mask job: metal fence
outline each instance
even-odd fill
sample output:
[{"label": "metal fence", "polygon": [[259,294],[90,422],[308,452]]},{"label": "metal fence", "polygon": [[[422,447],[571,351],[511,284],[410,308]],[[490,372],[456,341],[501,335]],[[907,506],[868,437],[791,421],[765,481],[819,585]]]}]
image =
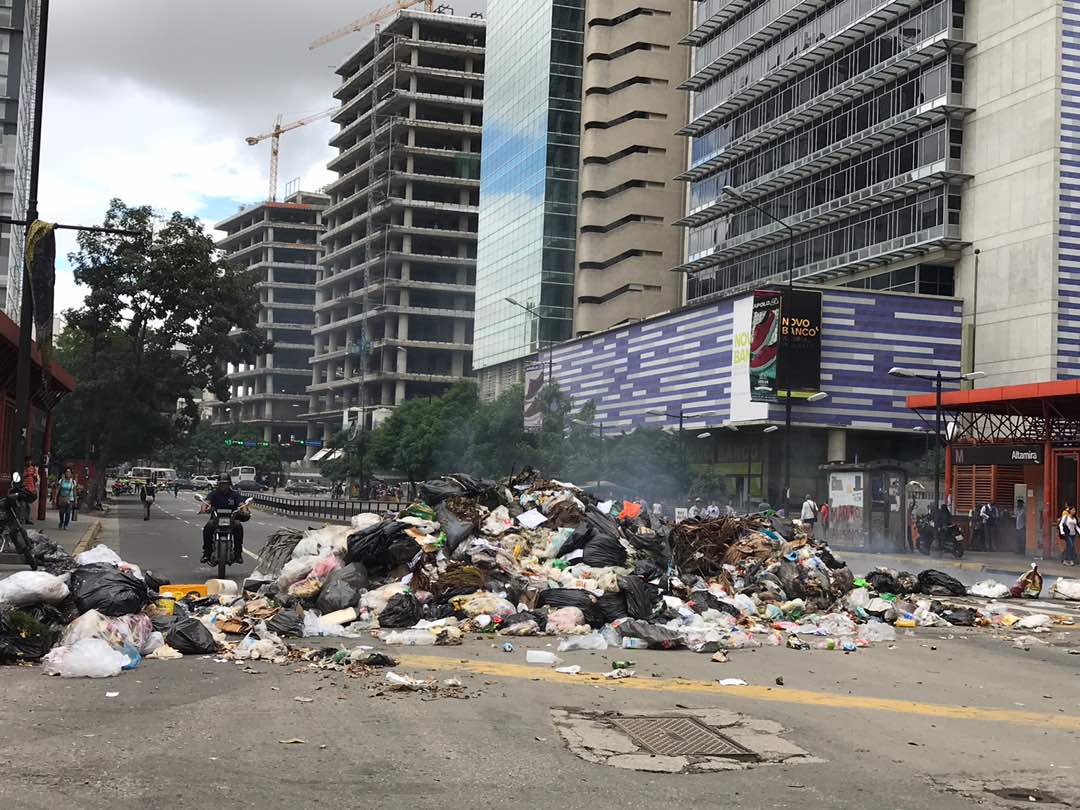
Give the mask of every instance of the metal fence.
[{"label": "metal fence", "polygon": [[354,514],[371,513],[383,514],[390,511],[398,512],[406,505],[396,501],[376,500],[338,500],[323,498],[295,498],[261,494],[254,494],[254,504],[263,509],[282,515],[301,518],[309,518],[348,523]]}]

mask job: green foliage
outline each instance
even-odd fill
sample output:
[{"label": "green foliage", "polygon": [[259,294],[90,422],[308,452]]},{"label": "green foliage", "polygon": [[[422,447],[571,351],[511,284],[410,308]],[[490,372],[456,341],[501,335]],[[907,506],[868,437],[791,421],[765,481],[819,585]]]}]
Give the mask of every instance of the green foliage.
[{"label": "green foliage", "polygon": [[685,493],[686,481],[678,435],[657,429],[640,429],[624,436],[608,429],[602,434],[592,401],[574,413],[569,399],[554,385],[543,391],[547,416],[542,431],[527,434],[523,427],[523,389],[517,385],[492,402],[480,402],[472,385],[458,385],[441,397],[410,400],[400,405],[380,428],[351,438],[341,433],[330,444],[346,448],[346,457],[322,464],[323,475],[333,480],[393,473],[415,481],[453,472],[464,472],[483,477],[501,477],[530,465],[550,476],[585,483],[600,480],[617,483],[628,496],[668,499]]},{"label": "green foliage", "polygon": [[[157,456],[178,470],[193,473],[215,472],[219,469],[242,465],[255,466],[260,473],[277,472],[283,463],[303,456],[303,447],[284,447],[274,444],[268,447],[245,447],[239,443],[250,440],[262,441],[262,433],[258,429],[242,426],[215,426],[200,422],[191,430],[182,432],[168,445],[158,452]],[[226,443],[226,439],[237,443]]]},{"label": "green foliage", "polygon": [[725,502],[730,495],[724,475],[714,470],[707,469],[694,474],[690,481],[689,488],[689,497],[698,498],[705,502]]},{"label": "green foliage", "polygon": [[149,456],[172,439],[176,431],[174,412],[178,400],[186,401],[183,426],[190,429],[199,418],[194,398],[205,388],[226,399],[225,367],[227,363],[250,362],[265,346],[256,332],[258,301],[252,273],[225,265],[199,220],[176,213],[164,219],[156,217],[148,206],[130,207],[114,199],[104,217],[105,226],[139,231],[136,237],[80,231],[77,251],[69,255],[76,281],[90,289],[83,306],[66,312],[67,326],[57,341],[57,359],[75,375],[78,387],[57,409],[57,455],[87,455],[93,447],[101,469],[124,460]]}]

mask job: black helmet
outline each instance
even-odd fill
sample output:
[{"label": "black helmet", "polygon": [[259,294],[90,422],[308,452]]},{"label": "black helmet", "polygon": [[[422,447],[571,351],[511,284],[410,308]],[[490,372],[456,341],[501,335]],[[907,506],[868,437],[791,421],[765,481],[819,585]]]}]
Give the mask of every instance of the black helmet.
[{"label": "black helmet", "polygon": [[223,473],[218,476],[217,481],[218,484],[225,483],[231,485],[232,483],[231,475],[227,473]]}]

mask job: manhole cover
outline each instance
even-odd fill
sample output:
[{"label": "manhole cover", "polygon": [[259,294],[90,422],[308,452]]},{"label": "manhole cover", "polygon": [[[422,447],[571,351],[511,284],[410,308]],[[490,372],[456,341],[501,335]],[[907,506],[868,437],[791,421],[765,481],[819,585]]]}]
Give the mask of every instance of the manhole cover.
[{"label": "manhole cover", "polygon": [[1018,802],[1031,803],[1060,803],[1063,801],[1055,796],[1039,789],[1018,787],[1007,788],[991,790],[986,791],[990,793],[1006,800]]},{"label": "manhole cover", "polygon": [[742,760],[754,760],[758,758],[755,753],[694,718],[684,717],[622,717],[613,722],[643,747],[655,754],[665,756],[711,756]]}]

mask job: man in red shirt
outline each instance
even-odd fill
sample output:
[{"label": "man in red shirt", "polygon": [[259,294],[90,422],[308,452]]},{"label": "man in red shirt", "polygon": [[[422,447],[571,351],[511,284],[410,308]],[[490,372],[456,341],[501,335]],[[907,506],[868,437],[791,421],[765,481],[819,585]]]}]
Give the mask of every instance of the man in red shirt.
[{"label": "man in red shirt", "polygon": [[[24,460],[24,470],[22,476],[23,487],[26,492],[35,495],[35,500],[38,493],[39,476],[38,469],[30,456],[26,456]],[[23,502],[24,516],[24,523],[28,525],[33,525],[32,515],[32,511],[30,507],[30,501]]]}]

